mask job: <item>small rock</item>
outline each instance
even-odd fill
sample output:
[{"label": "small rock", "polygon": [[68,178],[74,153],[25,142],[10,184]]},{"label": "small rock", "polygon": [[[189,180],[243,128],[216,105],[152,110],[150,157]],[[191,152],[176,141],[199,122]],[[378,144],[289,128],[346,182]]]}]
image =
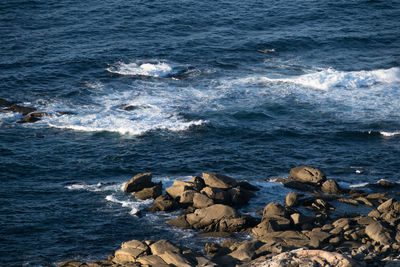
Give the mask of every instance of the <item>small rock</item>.
[{"label": "small rock", "polygon": [[288,207],[295,207],[298,203],[298,194],[295,192],[291,192],[286,195],[285,202]]},{"label": "small rock", "polygon": [[42,112],[32,112],[25,115],[22,119],[17,122],[20,123],[33,123],[38,121],[42,118],[50,115],[46,114],[48,113]]},{"label": "small rock", "polygon": [[389,234],[388,230],[383,227],[379,222],[373,222],[365,228],[365,232],[372,240],[377,242],[383,245],[389,245],[391,242],[390,234]]},{"label": "small rock", "polygon": [[393,187],[396,185],[386,180],[382,179],[378,181],[378,184],[379,186],[388,188]]},{"label": "small rock", "polygon": [[203,173],[203,178],[206,185],[210,187],[220,188],[227,189],[238,186],[237,185],[237,181],[234,179],[224,175],[212,173]]},{"label": "small rock", "polygon": [[291,178],[297,181],[307,183],[318,184],[326,180],[326,176],[323,172],[318,169],[307,166],[297,166],[299,167],[292,168],[290,171],[290,178]]},{"label": "small rock", "polygon": [[124,188],[124,192],[128,193],[133,192],[139,191],[145,188],[152,187],[153,185],[151,181],[152,177],[152,174],[150,173],[140,173],[136,175],[133,178],[125,184]]},{"label": "small rock", "polygon": [[285,209],[281,204],[272,202],[265,206],[265,207],[263,211],[263,220],[269,217],[287,217],[287,213]]},{"label": "small rock", "polygon": [[328,194],[340,194],[340,190],[338,184],[333,180],[331,179],[324,182],[323,183],[321,187],[321,191]]}]

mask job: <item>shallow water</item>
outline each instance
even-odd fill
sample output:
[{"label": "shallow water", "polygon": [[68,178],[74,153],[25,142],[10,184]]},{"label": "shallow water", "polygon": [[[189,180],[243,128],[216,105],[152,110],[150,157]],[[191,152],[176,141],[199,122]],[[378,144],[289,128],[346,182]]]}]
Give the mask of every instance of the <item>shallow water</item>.
[{"label": "shallow water", "polygon": [[[255,183],[264,188],[243,212],[252,213],[270,201],[281,201],[288,190],[278,184],[268,182],[271,177],[285,177],[293,166],[307,164],[318,167],[345,186],[373,183],[382,178],[399,183],[400,133],[400,20],[400,3],[396,1],[286,1],[260,2],[130,1],[31,1],[17,0],[0,3],[0,98],[36,107],[52,115],[34,124],[17,124],[18,114],[0,113],[0,178],[0,264],[10,266],[42,266],[70,259],[86,260],[104,258],[126,240],[168,238],[179,244],[201,249],[201,243],[192,238],[197,233],[166,227],[163,216],[145,213],[142,219],[132,215],[132,210],[145,208],[150,202],[139,202],[120,191],[122,184],[138,172],[153,172],[154,178],[168,186],[175,179],[183,179],[204,171],[217,172]],[[69,110],[70,114],[60,115],[56,112]]]}]

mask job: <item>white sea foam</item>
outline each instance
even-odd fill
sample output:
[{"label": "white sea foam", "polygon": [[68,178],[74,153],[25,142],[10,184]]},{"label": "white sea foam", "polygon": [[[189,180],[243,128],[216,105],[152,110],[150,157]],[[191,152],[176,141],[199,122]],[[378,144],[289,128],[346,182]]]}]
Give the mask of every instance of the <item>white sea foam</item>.
[{"label": "white sea foam", "polygon": [[356,88],[370,86],[379,83],[392,83],[400,81],[400,68],[394,67],[389,69],[383,69],[368,71],[352,71],[348,72],[335,70],[331,68],[317,72],[306,74],[300,76],[287,78],[266,78],[266,80],[273,82],[286,82],[299,84],[306,87],[310,87],[323,90],[328,90],[335,87]]},{"label": "white sea foam", "polygon": [[163,62],[153,63],[144,63],[140,64],[132,63],[126,63],[120,62],[113,66],[107,68],[107,71],[122,75],[141,76],[164,77],[173,73],[173,68],[168,64]]},{"label": "white sea foam", "polygon": [[353,184],[348,187],[352,188],[356,188],[365,187],[369,185],[369,183],[368,182],[364,182],[364,183]]},{"label": "white sea foam", "polygon": [[116,196],[112,194],[111,195],[107,195],[105,198],[107,201],[119,204],[123,207],[129,208],[130,210],[130,214],[134,215],[138,214],[137,213],[141,208],[141,207],[149,205],[152,201],[153,200],[122,200],[120,199]]},{"label": "white sea foam", "polygon": [[381,131],[380,134],[386,137],[391,137],[395,136],[400,135],[400,131],[396,131],[392,132]]},{"label": "white sea foam", "polygon": [[94,184],[77,183],[70,185],[64,187],[68,189],[68,190],[77,191],[81,191],[100,192],[105,192],[109,191],[114,192],[118,192],[122,191],[124,184],[124,183],[111,184],[98,182],[100,183]]}]

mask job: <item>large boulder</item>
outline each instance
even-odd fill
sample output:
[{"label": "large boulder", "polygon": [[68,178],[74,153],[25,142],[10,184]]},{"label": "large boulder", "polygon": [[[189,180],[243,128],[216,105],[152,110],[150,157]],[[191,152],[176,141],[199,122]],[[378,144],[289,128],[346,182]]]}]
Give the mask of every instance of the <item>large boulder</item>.
[{"label": "large boulder", "polygon": [[374,222],[370,224],[365,228],[365,232],[372,240],[377,242],[383,245],[390,245],[392,240],[391,239],[389,231],[385,228],[378,222]]},{"label": "large boulder", "polygon": [[322,183],[321,190],[323,192],[329,194],[340,194],[340,189],[338,185],[335,180],[330,179]]},{"label": "large boulder", "polygon": [[211,224],[219,222],[222,218],[233,218],[237,217],[236,211],[231,207],[224,205],[220,204],[216,204],[206,208],[198,209],[193,213],[186,215],[186,219],[189,224],[193,228],[198,229],[203,228]]},{"label": "large boulder", "polygon": [[263,211],[263,215],[262,220],[265,220],[266,218],[273,217],[287,217],[287,213],[285,209],[281,204],[273,202],[272,202],[265,206],[265,207]]},{"label": "large boulder", "polygon": [[176,253],[180,253],[180,249],[167,240],[160,240],[150,245],[150,249],[152,254],[155,255],[160,255],[166,252],[166,251],[170,251]]},{"label": "large boulder", "polygon": [[245,189],[241,188],[231,188],[233,189],[229,189],[228,192],[230,195],[231,204],[233,205],[237,205],[238,206],[247,204],[251,198],[255,197],[255,195],[251,192]]},{"label": "large boulder", "polygon": [[231,204],[231,196],[229,192],[225,190],[220,188],[210,187],[207,186],[200,191],[215,202],[213,203],[224,204]]},{"label": "large boulder", "polygon": [[151,187],[153,186],[152,179],[152,173],[140,173],[136,175],[129,181],[124,185],[124,192],[128,193],[133,192],[139,191],[145,188]]},{"label": "large boulder", "polygon": [[161,182],[156,184],[153,183],[154,186],[147,188],[145,188],[139,191],[134,193],[134,195],[136,198],[144,200],[149,199],[154,199],[158,197],[162,194],[162,184]]},{"label": "large boulder", "polygon": [[154,211],[152,212],[159,211],[169,211],[177,209],[179,206],[177,202],[168,195],[162,195],[158,197],[153,201],[153,206],[149,208],[149,211]]},{"label": "large boulder", "polygon": [[193,197],[193,207],[198,208],[204,208],[210,206],[214,204],[214,201],[204,194],[199,193],[195,193]]},{"label": "large boulder", "polygon": [[149,256],[144,256],[137,259],[137,262],[141,263],[143,265],[155,266],[160,267],[170,267],[170,265],[165,262],[162,258],[156,255],[147,255]]},{"label": "large boulder", "polygon": [[221,188],[226,189],[230,188],[238,186],[237,185],[237,181],[234,179],[227,176],[221,174],[209,173],[204,172],[203,174],[203,178],[206,185],[210,187]]},{"label": "large boulder", "polygon": [[290,178],[297,181],[307,183],[315,184],[319,184],[324,181],[326,180],[326,176],[321,170],[307,166],[297,166],[299,167],[292,168],[290,171]]},{"label": "large boulder", "polygon": [[171,196],[174,200],[179,201],[183,192],[187,190],[193,190],[193,183],[189,182],[179,181],[174,181],[173,185],[170,187],[166,188],[166,193]]},{"label": "large boulder", "polygon": [[162,259],[168,264],[173,266],[186,267],[190,267],[194,265],[186,258],[181,254],[175,252],[169,251],[165,251],[163,254],[157,255]]}]

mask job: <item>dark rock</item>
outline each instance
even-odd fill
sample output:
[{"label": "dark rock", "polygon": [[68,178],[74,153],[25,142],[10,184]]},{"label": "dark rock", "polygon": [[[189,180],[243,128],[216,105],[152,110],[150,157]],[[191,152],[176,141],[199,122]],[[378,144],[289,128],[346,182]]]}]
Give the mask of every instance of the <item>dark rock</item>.
[{"label": "dark rock", "polygon": [[314,228],[309,234],[310,240],[310,246],[315,248],[319,248],[323,242],[327,241],[331,236],[332,235],[328,233],[323,231],[318,228]]},{"label": "dark rock", "polygon": [[197,235],[197,237],[204,238],[210,237],[213,238],[232,238],[233,236],[233,234],[229,232],[204,232],[206,233],[201,233]]},{"label": "dark rock", "polygon": [[179,207],[177,203],[168,195],[162,195],[158,197],[153,201],[153,206],[148,210],[152,211],[169,211],[177,209]]},{"label": "dark rock", "polygon": [[170,266],[189,267],[194,266],[194,262],[192,262],[182,254],[167,250],[163,253],[159,255],[158,256],[162,259]]},{"label": "dark rock", "polygon": [[240,181],[237,183],[237,187],[238,186],[241,188],[243,188],[247,190],[253,191],[257,191],[261,190],[257,187],[245,181]]},{"label": "dark rock", "polygon": [[126,105],[128,106],[124,106],[122,109],[126,111],[131,111],[136,110],[141,108],[138,106],[130,105]]},{"label": "dark rock", "polygon": [[272,202],[267,205],[266,206],[263,211],[263,219],[261,220],[264,220],[270,217],[287,217],[288,215],[285,209],[281,204]]},{"label": "dark rock", "polygon": [[26,107],[14,104],[4,109],[0,110],[1,111],[9,111],[17,113],[22,113],[20,114],[27,115],[29,113],[36,111],[36,108],[28,107]]},{"label": "dark rock", "polygon": [[58,263],[58,267],[79,267],[85,263],[77,261],[71,260],[67,261],[65,261],[59,264]]},{"label": "dark rock", "polygon": [[256,252],[255,252],[263,243],[260,242],[256,240],[254,241],[248,241],[246,240],[241,243],[237,248],[237,249],[230,253],[228,255],[242,262],[252,260],[255,256]]},{"label": "dark rock", "polygon": [[318,184],[326,180],[326,176],[323,172],[318,169],[307,166],[297,166],[299,167],[292,168],[290,171],[290,178],[300,182],[307,183]]},{"label": "dark rock", "polygon": [[312,224],[314,220],[314,218],[312,217],[306,216],[300,213],[294,213],[290,215],[290,216],[292,220],[294,225],[297,226],[301,226],[305,224]]},{"label": "dark rock", "polygon": [[140,173],[136,175],[133,178],[125,184],[124,188],[124,192],[128,193],[133,192],[139,191],[145,188],[152,187],[153,185],[152,180],[151,182],[152,176],[152,174],[150,173]]},{"label": "dark rock", "polygon": [[181,196],[183,193],[185,191],[194,189],[193,185],[195,185],[191,182],[179,181],[174,181],[173,185],[171,187],[167,188],[166,189],[166,193],[171,196],[174,200],[179,201]]},{"label": "dark rock", "polygon": [[201,177],[197,176],[196,176],[191,179],[188,181],[193,183],[193,186],[194,190],[195,190],[199,192],[205,187],[206,187],[206,185],[204,181]]},{"label": "dark rock", "polygon": [[283,181],[283,185],[288,188],[294,189],[298,190],[303,191],[313,192],[316,188],[315,186],[307,184],[290,179],[287,179]]},{"label": "dark rock", "polygon": [[255,196],[253,193],[245,189],[241,188],[231,188],[233,189],[229,189],[228,192],[230,195],[230,197],[232,205],[236,205],[238,206],[247,204],[249,200]]},{"label": "dark rock", "polygon": [[358,201],[354,199],[340,198],[336,200],[340,201],[338,202],[342,202],[344,203],[353,205],[358,206],[359,204],[359,202]]},{"label": "dark rock", "polygon": [[168,225],[182,228],[187,228],[187,229],[191,228],[191,226],[186,220],[186,216],[182,215],[184,216],[177,217],[179,218],[169,220],[166,222]]},{"label": "dark rock", "polygon": [[0,107],[8,107],[12,105],[13,105],[13,103],[1,98],[0,99]]},{"label": "dark rock", "polygon": [[295,207],[298,203],[298,194],[295,192],[290,192],[292,193],[288,193],[285,198],[285,202],[288,207]]},{"label": "dark rock", "polygon": [[227,189],[238,186],[237,185],[237,181],[234,179],[224,175],[212,173],[203,173],[203,178],[206,185],[210,187]]},{"label": "dark rock", "polygon": [[341,194],[340,189],[338,185],[335,180],[330,179],[322,183],[321,190],[323,192],[329,194]]},{"label": "dark rock", "polygon": [[42,118],[48,116],[48,114],[44,112],[32,112],[26,115],[22,119],[17,122],[19,123],[33,123],[38,121]]},{"label": "dark rock", "polygon": [[382,179],[378,181],[378,184],[379,186],[388,188],[393,187],[396,185],[386,180]]},{"label": "dark rock", "polygon": [[154,199],[158,197],[162,194],[162,183],[160,182],[156,184],[153,183],[154,186],[147,188],[145,188],[141,190],[134,193],[134,196],[139,199],[145,200],[146,199]]}]

